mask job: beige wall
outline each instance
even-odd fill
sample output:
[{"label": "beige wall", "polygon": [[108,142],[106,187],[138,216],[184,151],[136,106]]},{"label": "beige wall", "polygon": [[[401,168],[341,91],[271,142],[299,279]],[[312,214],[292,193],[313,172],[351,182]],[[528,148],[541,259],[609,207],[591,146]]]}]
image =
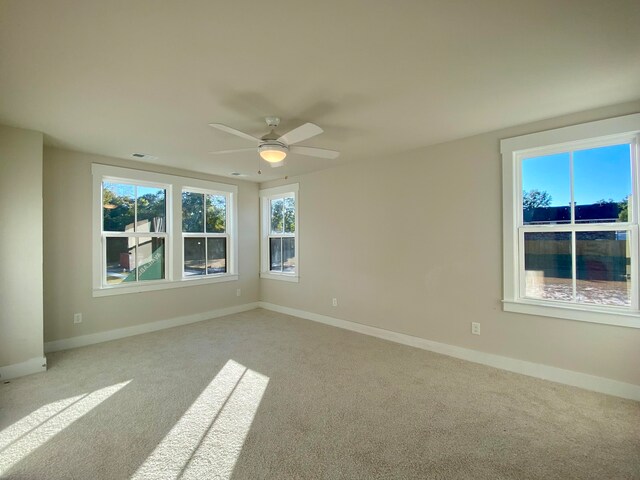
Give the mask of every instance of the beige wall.
[{"label": "beige wall", "polygon": [[42,220],[43,216],[42,199],[42,170],[43,134],[36,132],[0,126],[0,344],[0,367],[17,364],[43,356],[43,314],[42,291],[43,287],[42,252]]},{"label": "beige wall", "polygon": [[[258,187],[256,183],[245,182],[130,161],[50,148],[46,148],[44,154],[44,230],[45,234],[44,257],[44,341],[52,341],[160,320],[193,314],[258,301]],[[239,281],[95,298],[92,295],[92,232],[91,201],[92,195],[91,166],[93,162],[211,180],[238,185],[239,239]],[[83,313],[83,323],[73,324],[73,315],[76,311]],[[241,297],[236,296],[236,288],[241,288]]]},{"label": "beige wall", "polygon": [[[387,159],[349,165],[283,181],[263,183],[262,188],[299,181],[300,233],[300,280],[298,284],[261,279],[261,300],[268,302],[365,324],[448,344],[615,379],[640,385],[640,330],[628,328],[502,312],[502,239],[500,139],[572,124],[640,111],[640,101],[481,135],[426,148]],[[482,322],[482,336],[470,335],[470,321]],[[338,297],[339,307],[331,307],[331,297]]]}]

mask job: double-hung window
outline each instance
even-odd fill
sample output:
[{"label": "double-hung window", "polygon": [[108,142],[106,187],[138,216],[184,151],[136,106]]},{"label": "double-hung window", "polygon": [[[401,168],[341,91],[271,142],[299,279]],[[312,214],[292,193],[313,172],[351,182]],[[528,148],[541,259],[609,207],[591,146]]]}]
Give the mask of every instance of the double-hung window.
[{"label": "double-hung window", "polygon": [[103,252],[102,277],[105,285],[114,285],[152,281],[166,280],[165,246],[167,237],[166,226],[166,209],[167,185],[129,181],[124,179],[105,179],[102,183],[102,225],[101,244]]},{"label": "double-hung window", "polygon": [[298,233],[298,204],[297,200],[298,184],[293,184],[267,189],[260,191],[261,203],[261,277],[291,281],[298,281],[299,274]]},{"label": "double-hung window", "polygon": [[209,191],[192,188],[182,190],[183,273],[185,277],[220,275],[227,273],[227,253],[228,249],[227,218],[227,205],[229,201],[229,193]]},{"label": "double-hung window", "polygon": [[94,164],[92,168],[93,182],[93,296],[101,296],[187,286],[207,283],[237,280],[237,186],[195,179],[104,165]]},{"label": "double-hung window", "polygon": [[638,270],[638,147],[640,139],[640,114],[638,114],[502,140],[504,195],[504,310],[611,324],[640,327],[640,316]]}]

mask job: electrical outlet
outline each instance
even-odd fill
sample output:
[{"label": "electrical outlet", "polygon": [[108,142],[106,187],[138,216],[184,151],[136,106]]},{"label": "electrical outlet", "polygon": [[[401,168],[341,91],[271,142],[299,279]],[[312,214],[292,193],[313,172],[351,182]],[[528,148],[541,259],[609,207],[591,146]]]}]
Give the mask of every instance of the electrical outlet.
[{"label": "electrical outlet", "polygon": [[337,298],[333,298],[332,301],[332,303],[333,307],[337,307],[338,305],[338,303]]},{"label": "electrical outlet", "polygon": [[471,325],[471,333],[476,335],[480,335],[480,323],[476,322],[472,322]]},{"label": "electrical outlet", "polygon": [[73,318],[74,324],[82,323],[82,313],[75,313]]},{"label": "electrical outlet", "polygon": [[239,287],[236,291],[236,296],[239,297],[241,296],[241,290]]}]

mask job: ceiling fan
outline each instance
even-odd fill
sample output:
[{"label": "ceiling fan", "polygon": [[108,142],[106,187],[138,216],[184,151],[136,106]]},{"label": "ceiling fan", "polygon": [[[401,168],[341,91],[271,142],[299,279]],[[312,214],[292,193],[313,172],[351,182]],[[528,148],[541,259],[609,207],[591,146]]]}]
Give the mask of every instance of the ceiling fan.
[{"label": "ceiling fan", "polygon": [[209,152],[213,154],[222,154],[253,151],[257,150],[261,158],[268,162],[273,167],[280,167],[288,153],[293,153],[329,159],[336,159],[341,152],[312,147],[294,145],[324,132],[320,127],[312,123],[306,123],[282,135],[275,132],[280,122],[279,117],[266,117],[265,120],[271,131],[260,138],[256,137],[220,123],[211,123],[210,126],[253,142],[256,147]]}]

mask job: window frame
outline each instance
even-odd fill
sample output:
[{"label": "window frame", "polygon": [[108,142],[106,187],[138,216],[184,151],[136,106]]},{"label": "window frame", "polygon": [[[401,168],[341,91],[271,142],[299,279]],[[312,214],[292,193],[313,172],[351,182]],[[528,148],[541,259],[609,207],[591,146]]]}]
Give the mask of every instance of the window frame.
[{"label": "window frame", "polygon": [[[261,239],[260,278],[292,282],[299,282],[300,272],[299,229],[299,184],[295,183],[271,188],[263,189],[259,191],[260,201],[260,216],[261,220],[260,225]],[[292,234],[283,233],[280,235],[271,235],[271,201],[274,199],[289,197],[290,196],[294,197],[295,232]],[[279,272],[270,270],[270,238],[294,238],[294,244],[296,263],[295,272]]]},{"label": "window frame", "polygon": [[[97,297],[200,285],[238,280],[238,214],[237,197],[238,187],[234,185],[102,164],[92,163],[92,295]],[[165,186],[166,191],[165,202],[166,208],[165,231],[165,279],[114,285],[107,285],[104,277],[106,244],[103,233],[102,187],[104,180],[135,185]],[[227,273],[203,276],[195,278],[182,276],[183,260],[182,231],[182,197],[181,193],[183,189],[197,189],[228,194],[226,233],[230,236],[227,243]],[[138,236],[152,236],[148,233],[144,232]],[[104,232],[108,236],[115,232]]]},{"label": "window frame", "polygon": [[[501,140],[500,145],[502,157],[503,187],[503,310],[513,312],[621,326],[640,328],[640,291],[638,265],[640,260],[638,214],[640,188],[638,174],[640,150],[640,113],[566,127]],[[627,222],[575,223],[529,225],[523,224],[522,209],[522,159],[570,151],[601,147],[620,143],[632,143],[631,170],[632,193],[629,201],[632,217]],[[630,307],[595,305],[582,303],[536,299],[524,297],[524,234],[530,231],[541,232],[576,232],[593,230],[604,231],[627,231],[631,256],[631,271],[632,291]],[[572,233],[572,245],[576,236]]]}]

